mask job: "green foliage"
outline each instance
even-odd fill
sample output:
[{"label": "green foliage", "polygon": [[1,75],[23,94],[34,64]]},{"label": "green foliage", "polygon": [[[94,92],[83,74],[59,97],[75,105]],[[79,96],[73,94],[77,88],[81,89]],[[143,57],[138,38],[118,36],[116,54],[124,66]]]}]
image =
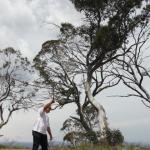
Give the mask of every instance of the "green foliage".
[{"label": "green foliage", "polygon": [[82,145],[80,144],[91,142],[89,143],[93,142],[91,143],[96,144],[98,143],[98,139],[95,137],[97,137],[96,132],[92,131],[86,132],[81,131],[83,132],[77,131],[76,132],[74,131],[70,132],[69,132],[64,136],[63,140],[66,141],[70,142],[73,146]]},{"label": "green foliage", "polygon": [[112,130],[108,128],[108,130],[107,128],[105,135],[106,133],[106,140],[109,145],[114,145],[112,146],[116,145],[119,145],[123,144],[124,140],[124,138],[120,130],[114,130],[116,129]]},{"label": "green foliage", "polygon": [[61,26],[60,30],[61,34],[65,36],[65,38],[72,37],[76,34],[76,31],[73,25],[69,23],[62,23]]},{"label": "green foliage", "polygon": [[[126,40],[131,32],[132,31],[142,23],[146,23],[145,22],[146,19],[148,22],[149,15],[148,8],[148,4],[144,9],[142,3],[143,5],[144,0],[125,0],[127,1],[121,0],[71,0],[72,2],[75,6],[78,11],[83,11],[85,14],[86,21],[90,23],[89,28],[90,33],[86,33],[94,40],[92,40],[93,54],[97,53],[96,54],[96,56],[100,56],[100,55],[104,56],[100,59],[108,59],[112,57],[119,49]],[[138,10],[141,13],[137,13]]]},{"label": "green foliage", "polygon": [[46,41],[46,42],[42,44],[42,51],[38,54],[40,55],[44,54],[48,52],[54,52],[56,50],[57,52],[57,46],[58,48],[61,43],[61,41],[59,40],[49,40],[51,41]]},{"label": "green foliage", "polygon": [[68,133],[64,136],[63,141],[67,141],[71,143],[70,144],[74,145],[72,146],[78,145],[82,142],[83,142],[85,137],[83,133],[81,132],[77,132],[73,131]]},{"label": "green foliage", "polygon": [[123,11],[126,11],[126,9],[130,9],[135,7],[138,8],[140,7],[143,1],[144,0],[71,0],[71,1],[75,6],[78,11],[84,11],[93,12],[93,13],[99,10],[102,11],[108,7],[114,7],[116,8],[120,6],[120,8],[127,7],[123,9],[125,10]]},{"label": "green foliage", "polygon": [[104,27],[101,27],[99,31],[97,33],[95,41],[93,46],[96,48],[97,48],[102,51],[109,52],[113,51],[117,49],[122,45],[122,41],[120,36],[119,35],[116,31],[112,29],[107,26],[102,26]]},{"label": "green foliage", "polygon": [[107,3],[107,0],[71,0],[74,4],[77,10],[80,11],[94,12],[94,9],[98,9],[102,10]]},{"label": "green foliage", "polygon": [[90,143],[92,141],[93,144],[97,144],[98,142],[98,138],[100,135],[100,133],[98,132],[92,131],[88,131],[90,132],[86,132],[84,135],[88,140]]}]

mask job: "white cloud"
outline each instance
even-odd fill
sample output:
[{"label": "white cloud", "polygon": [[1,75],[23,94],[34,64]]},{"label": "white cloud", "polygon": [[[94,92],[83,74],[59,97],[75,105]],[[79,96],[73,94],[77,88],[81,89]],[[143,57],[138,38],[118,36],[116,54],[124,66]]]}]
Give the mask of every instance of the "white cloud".
[{"label": "white cloud", "polygon": [[32,12],[32,11],[29,7],[27,2],[24,0],[20,0],[12,1],[6,0],[4,1],[0,1],[0,14],[1,12],[0,19],[0,25],[4,25],[5,26],[16,34],[20,36],[27,33],[27,32],[31,32],[31,31],[35,30],[36,19]]},{"label": "white cloud", "polygon": [[29,43],[26,43],[28,42],[23,39],[19,39],[17,42],[17,44],[19,48],[20,49],[21,49],[23,55],[29,58],[29,59],[33,59],[34,55],[35,55],[33,51],[31,49],[29,45]]},{"label": "white cloud", "polygon": [[[7,0],[3,1],[0,1],[0,43],[1,49],[5,48],[10,46],[16,48],[14,49],[18,49],[22,50],[24,54],[26,54],[25,56],[29,56],[32,55],[32,50],[28,43],[28,40],[30,40],[30,34],[34,33],[37,29],[36,23],[36,19],[28,5],[26,1],[23,0],[19,1],[21,0],[12,1]],[[29,52],[29,48],[31,49]]]},{"label": "white cloud", "polygon": [[44,1],[38,0],[33,0],[30,5],[32,8],[35,15],[42,21],[52,22],[58,24],[60,24],[62,22],[70,22],[76,25],[77,25],[81,24],[80,17],[81,19],[81,14],[77,12],[74,8],[72,4],[69,0],[42,0]]},{"label": "white cloud", "polygon": [[[57,34],[56,29],[55,27],[43,22],[52,22],[58,24],[62,22],[71,22],[75,24],[80,24],[80,14],[76,12],[73,8],[73,6],[70,1],[66,0],[57,0],[59,1],[51,0],[34,0],[30,1],[22,0],[0,0],[0,49],[10,46],[21,50],[25,56],[29,56],[33,58],[41,48],[42,43],[49,39],[56,38]],[[65,5],[65,10],[64,8]]]}]

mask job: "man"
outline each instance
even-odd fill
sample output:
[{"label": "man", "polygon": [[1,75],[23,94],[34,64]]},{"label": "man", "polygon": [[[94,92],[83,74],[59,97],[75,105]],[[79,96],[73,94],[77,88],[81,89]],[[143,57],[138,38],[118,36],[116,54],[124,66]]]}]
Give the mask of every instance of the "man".
[{"label": "man", "polygon": [[52,103],[54,103],[54,100],[50,102],[45,105],[40,109],[39,109],[38,113],[38,117],[34,125],[32,133],[33,137],[33,146],[32,150],[38,150],[39,145],[41,145],[42,149],[43,150],[48,150],[47,131],[50,137],[50,140],[52,140],[52,135],[49,123],[49,119],[47,115],[47,113],[48,113],[52,110],[51,107]]}]

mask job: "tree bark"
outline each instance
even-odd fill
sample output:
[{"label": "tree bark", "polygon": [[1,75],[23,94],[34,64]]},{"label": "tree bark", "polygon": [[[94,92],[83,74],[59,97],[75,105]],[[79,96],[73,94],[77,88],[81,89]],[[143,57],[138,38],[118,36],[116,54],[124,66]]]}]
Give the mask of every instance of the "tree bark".
[{"label": "tree bark", "polygon": [[90,83],[87,81],[85,85],[85,91],[87,95],[89,100],[94,107],[96,108],[98,113],[97,114],[97,119],[99,123],[99,127],[101,135],[101,138],[105,136],[105,129],[107,129],[107,120],[106,113],[102,105],[96,101],[92,94],[90,87]]}]

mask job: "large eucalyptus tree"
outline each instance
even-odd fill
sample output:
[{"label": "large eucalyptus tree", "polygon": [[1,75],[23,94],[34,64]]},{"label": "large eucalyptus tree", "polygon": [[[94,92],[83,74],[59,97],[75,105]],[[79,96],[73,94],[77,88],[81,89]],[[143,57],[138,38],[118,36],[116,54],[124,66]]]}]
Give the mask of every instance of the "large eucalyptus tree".
[{"label": "large eucalyptus tree", "polygon": [[78,110],[79,118],[73,118],[81,122],[83,126],[87,131],[91,130],[87,124],[84,118],[82,110],[85,106],[86,108],[90,102],[94,106],[97,111],[97,118],[99,121],[99,127],[102,134],[107,127],[106,114],[104,108],[99,102],[95,100],[95,96],[99,94],[104,90],[108,88],[116,85],[119,83],[120,79],[117,74],[110,73],[114,66],[113,64],[116,59],[128,53],[137,43],[128,42],[131,34],[135,34],[140,24],[147,24],[149,17],[149,1],[141,0],[71,0],[77,11],[81,12],[85,16],[84,19],[83,25],[76,27],[69,23],[62,23],[60,27],[60,34],[57,40],[50,40],[45,42],[42,46],[41,50],[34,59],[36,68],[40,71],[41,79],[40,81],[49,87],[53,87],[55,99],[62,105],[73,102],[77,104]]}]

